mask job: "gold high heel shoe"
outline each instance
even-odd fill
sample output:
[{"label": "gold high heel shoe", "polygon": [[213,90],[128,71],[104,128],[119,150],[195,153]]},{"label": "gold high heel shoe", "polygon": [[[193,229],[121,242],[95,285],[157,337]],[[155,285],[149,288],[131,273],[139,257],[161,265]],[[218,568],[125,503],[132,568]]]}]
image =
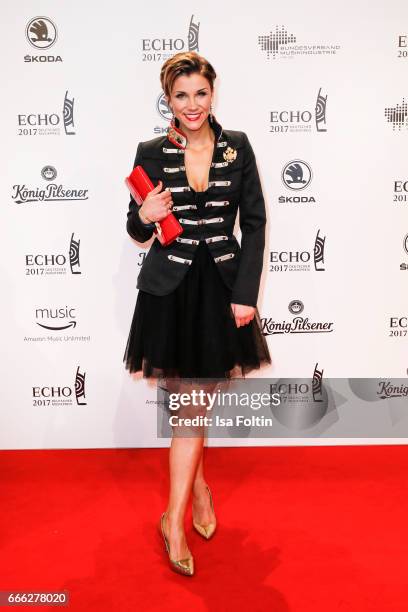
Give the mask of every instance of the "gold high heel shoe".
[{"label": "gold high heel shoe", "polygon": [[[193,525],[197,532],[201,535],[208,540],[212,537],[215,531],[216,527],[216,522],[205,525],[199,524],[193,520]],[[211,508],[215,515],[212,497],[209,487],[206,485],[207,490],[210,498],[210,502]]]},{"label": "gold high heel shoe", "polygon": [[178,560],[174,560],[170,558],[170,549],[167,538],[164,531],[164,526],[163,522],[166,513],[164,512],[161,517],[160,523],[161,531],[169,558],[170,565],[173,570],[181,574],[188,576],[192,576],[194,573],[194,561],[192,556],[182,559]]}]

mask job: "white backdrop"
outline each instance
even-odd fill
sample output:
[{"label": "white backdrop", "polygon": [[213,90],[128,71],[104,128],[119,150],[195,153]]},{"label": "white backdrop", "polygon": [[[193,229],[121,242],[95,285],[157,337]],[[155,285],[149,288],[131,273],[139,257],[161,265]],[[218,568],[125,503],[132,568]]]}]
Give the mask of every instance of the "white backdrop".
[{"label": "white backdrop", "polygon": [[[246,6],[229,1],[182,5],[161,3],[139,5],[130,1],[57,4],[24,0],[16,4],[8,1],[3,9],[4,28],[0,44],[3,82],[1,122],[2,145],[1,210],[3,356],[2,360],[1,448],[74,448],[167,446],[169,440],[156,438],[156,386],[130,376],[123,367],[122,358],[137,294],[136,279],[145,250],[132,241],[124,229],[129,198],[123,179],[131,170],[138,142],[166,133],[170,118],[160,99],[159,68],[169,55],[191,48],[208,58],[217,72],[214,113],[224,128],[246,131],[256,154],[267,204],[268,226],[259,308],[267,334],[296,316],[288,307],[296,299],[310,322],[328,322],[331,333],[270,333],[267,337],[274,365],[252,376],[311,377],[317,363],[327,377],[404,377],[407,372],[407,323],[408,217],[407,119],[408,5],[401,0],[378,2],[362,0],[274,3],[257,1]],[[345,440],[217,440],[209,441],[216,445],[345,443]],[[281,180],[284,167],[296,161],[311,184],[297,191]],[[315,270],[313,252],[317,231],[324,240],[324,259]],[[287,269],[288,256],[307,263],[306,268]],[[324,101],[316,124],[316,102],[319,91]]]}]

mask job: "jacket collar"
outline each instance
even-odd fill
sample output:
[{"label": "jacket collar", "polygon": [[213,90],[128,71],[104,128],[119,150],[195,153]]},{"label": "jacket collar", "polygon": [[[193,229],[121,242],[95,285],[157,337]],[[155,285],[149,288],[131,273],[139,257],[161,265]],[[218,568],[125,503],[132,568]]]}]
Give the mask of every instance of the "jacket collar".
[{"label": "jacket collar", "polygon": [[[169,128],[167,135],[168,140],[179,148],[181,149],[185,149],[188,141],[187,136],[181,129],[179,126],[179,121],[173,115]],[[217,143],[220,139],[222,132],[222,126],[218,123],[213,114],[212,115],[212,120],[211,122],[208,115],[207,119],[209,124],[213,131],[215,135],[215,142]]]}]

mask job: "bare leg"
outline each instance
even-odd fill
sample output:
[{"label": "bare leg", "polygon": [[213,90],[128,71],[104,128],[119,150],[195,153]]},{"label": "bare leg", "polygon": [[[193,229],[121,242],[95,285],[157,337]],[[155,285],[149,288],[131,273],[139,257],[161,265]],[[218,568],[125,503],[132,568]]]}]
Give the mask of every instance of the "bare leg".
[{"label": "bare leg", "polygon": [[168,505],[164,524],[164,528],[169,540],[170,552],[170,558],[175,559],[185,558],[191,555],[186,540],[184,526],[184,520],[187,504],[189,500],[194,476],[194,471],[200,456],[200,447],[202,447],[203,439],[198,437],[185,438],[173,437],[169,455],[170,475],[170,492]]},{"label": "bare leg", "polygon": [[[192,489],[193,496],[192,505],[192,509],[194,520],[200,524],[207,524],[215,522],[216,518],[211,506],[210,499],[206,487],[207,483],[204,474],[204,450],[205,446],[203,445]],[[229,383],[228,379],[224,381],[219,381],[211,388],[211,392],[214,392],[216,387],[222,383],[227,390]]]},{"label": "bare leg", "polygon": [[[173,427],[173,435],[169,455],[170,492],[164,523],[164,528],[170,545],[170,558],[175,559],[182,559],[191,555],[186,539],[184,527],[185,512],[191,493],[193,484],[202,453],[204,438],[204,428],[197,427],[185,432],[187,437],[182,437],[184,431],[179,428],[176,435]],[[192,417],[205,414],[205,407],[190,406],[179,408],[177,412],[179,417]],[[177,381],[168,381],[168,389],[170,393],[180,393],[191,392],[193,387]]]},{"label": "bare leg", "polygon": [[207,483],[205,479],[203,470],[204,464],[204,444],[203,446],[196,473],[195,479],[193,485],[193,494],[192,507],[193,517],[195,521],[201,524],[207,524],[215,522],[216,519],[210,503],[210,499],[206,487]]}]

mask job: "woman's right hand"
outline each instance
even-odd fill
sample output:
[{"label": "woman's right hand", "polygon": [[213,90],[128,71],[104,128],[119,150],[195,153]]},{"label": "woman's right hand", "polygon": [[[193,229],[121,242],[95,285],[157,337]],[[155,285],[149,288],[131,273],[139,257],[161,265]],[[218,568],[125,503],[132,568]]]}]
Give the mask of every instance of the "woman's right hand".
[{"label": "woman's right hand", "polygon": [[158,184],[147,196],[142,205],[140,210],[142,215],[153,222],[160,221],[164,219],[169,213],[173,204],[171,192],[167,190],[160,192],[163,186],[161,179]]}]

